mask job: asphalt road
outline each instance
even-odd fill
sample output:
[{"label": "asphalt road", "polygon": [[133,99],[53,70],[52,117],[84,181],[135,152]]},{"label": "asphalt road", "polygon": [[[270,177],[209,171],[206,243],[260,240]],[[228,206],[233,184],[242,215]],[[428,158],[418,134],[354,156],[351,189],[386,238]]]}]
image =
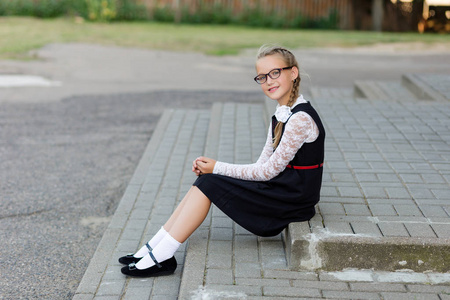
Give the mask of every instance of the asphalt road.
[{"label": "asphalt road", "polygon": [[[239,101],[246,102],[261,101],[262,94],[252,80],[254,63],[253,54],[219,58],[190,53],[174,53],[73,44],[65,45],[50,45],[38,51],[39,60],[28,62],[0,61],[0,74],[34,74],[62,82],[62,86],[46,88],[39,87],[5,88],[0,90],[0,299],[71,299],[147,144],[162,111],[166,108],[208,108],[214,101]],[[341,86],[350,87],[355,79],[399,80],[403,72],[446,72],[450,61],[450,54],[417,52],[399,54],[343,50],[312,50],[297,50],[302,67],[309,77],[303,76],[303,93],[312,85]]]}]

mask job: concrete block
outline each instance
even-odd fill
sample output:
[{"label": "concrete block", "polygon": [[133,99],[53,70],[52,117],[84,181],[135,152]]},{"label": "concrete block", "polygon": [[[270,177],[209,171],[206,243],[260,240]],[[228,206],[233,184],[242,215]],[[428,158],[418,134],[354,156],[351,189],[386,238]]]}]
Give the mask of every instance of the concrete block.
[{"label": "concrete block", "polygon": [[[211,284],[204,287],[202,289],[196,288],[197,293],[193,293],[193,295],[197,295],[201,296],[203,295],[207,295],[213,299],[219,299],[223,298],[228,299],[244,299],[248,296],[262,296],[262,288],[258,286],[232,285],[227,285]],[[183,299],[193,299],[190,297],[188,298],[180,298]]]},{"label": "concrete block", "polygon": [[144,299],[150,299],[151,295],[151,286],[150,284],[150,288],[138,287],[128,288],[124,294],[122,299],[125,300]]},{"label": "concrete block", "polygon": [[423,216],[421,211],[420,211],[416,205],[399,205],[395,204],[394,207],[400,216],[417,216],[421,217]]},{"label": "concrete block", "polygon": [[409,233],[411,237],[422,237],[433,238],[437,237],[433,230],[432,229],[429,224],[419,223],[405,223],[405,226]]},{"label": "concrete block", "polygon": [[437,294],[426,294],[408,293],[388,292],[382,292],[381,294],[384,300],[408,300],[412,299],[417,300],[440,300],[440,299]]},{"label": "concrete block", "polygon": [[367,206],[368,205],[358,204],[344,204],[344,208],[347,215],[351,215],[368,216],[372,216],[371,212],[370,211]]},{"label": "concrete block", "polygon": [[409,292],[416,293],[435,293],[433,294],[445,293],[450,294],[450,286],[448,285],[434,285],[414,284],[407,284],[406,286]]},{"label": "concrete block", "polygon": [[319,202],[318,207],[319,205],[320,212],[321,214],[326,215],[335,214],[340,215],[344,215],[345,213],[345,211],[343,205],[340,203],[333,203]]},{"label": "concrete block", "polygon": [[214,227],[211,228],[210,239],[216,241],[232,241],[233,237],[233,232],[232,228]]},{"label": "concrete block", "polygon": [[385,189],[388,196],[390,198],[402,199],[403,198],[407,199],[411,199],[411,195],[409,193],[406,188],[402,187],[386,187]]},{"label": "concrete block", "polygon": [[375,173],[361,173],[355,172],[356,178],[359,182],[378,182],[379,180]]},{"label": "concrete block", "polygon": [[[181,282],[180,276],[163,276],[155,278],[153,285],[152,294],[155,295],[178,295],[178,291],[180,284],[180,280]],[[174,273],[176,274],[179,272],[178,270]]]},{"label": "concrete block", "polygon": [[357,187],[337,187],[339,194],[343,197],[362,197],[362,193],[360,189]]},{"label": "concrete block", "polygon": [[387,223],[382,222],[384,223],[378,223],[378,225],[384,237],[409,237],[409,234],[403,224],[398,224],[391,223],[385,222]]},{"label": "concrete block", "polygon": [[276,256],[284,252],[284,247],[281,238],[279,238],[274,240],[262,241],[260,239],[260,245],[259,243],[260,251],[262,256]]},{"label": "concrete block", "polygon": [[258,262],[259,260],[259,253],[257,245],[250,244],[240,243],[237,247],[235,243],[234,255],[234,259],[237,267],[237,264],[246,263],[244,262],[251,263]]},{"label": "concrete block", "polygon": [[264,286],[285,287],[291,287],[290,280],[286,279],[274,279],[254,278],[236,278],[236,285],[242,285],[247,286],[245,285],[253,286],[257,286],[261,287]]},{"label": "concrete block", "polygon": [[374,299],[379,300],[380,298],[377,292],[357,292],[347,291],[349,292],[341,291],[333,291],[323,290],[322,293],[326,300],[327,299]]},{"label": "concrete block", "polygon": [[286,269],[287,267],[287,263],[285,255],[284,255],[282,251],[279,255],[267,256],[261,258],[261,263],[262,267],[264,270],[271,269]]},{"label": "concrete block", "polygon": [[367,198],[389,198],[384,188],[382,187],[366,186],[365,188],[364,184],[362,187],[364,195]]},{"label": "concrete block", "polygon": [[237,278],[261,278],[262,276],[262,268],[260,262],[250,262],[252,263],[246,262],[236,262],[235,265],[234,270],[236,279]]},{"label": "concrete block", "polygon": [[431,189],[432,193],[436,196],[437,199],[444,200],[450,200],[450,196],[448,190],[448,184],[443,184],[441,188],[433,188]]},{"label": "concrete block", "polygon": [[206,263],[207,268],[220,268],[224,269],[228,268],[231,269],[232,265],[232,254],[224,254],[210,253],[208,254],[208,258],[207,265]]},{"label": "concrete block", "polygon": [[125,286],[125,278],[121,279],[123,280],[108,281],[104,280],[103,279],[96,294],[96,296],[121,296]]},{"label": "concrete block", "polygon": [[232,228],[234,223],[232,219],[228,217],[217,217],[212,219],[212,223],[211,226],[217,228]]},{"label": "concrete block", "polygon": [[353,234],[353,231],[351,227],[349,222],[343,222],[329,221],[325,221],[325,228],[331,232],[333,233],[344,234]]},{"label": "concrete block", "polygon": [[350,172],[332,172],[331,174],[330,172],[331,179],[335,182],[354,182],[355,180],[353,176]]},{"label": "concrete block", "polygon": [[208,268],[206,275],[206,283],[207,285],[212,284],[217,284],[230,285],[234,284],[233,274],[233,270],[231,269],[218,269]]},{"label": "concrete block", "polygon": [[351,282],[349,284],[351,290],[354,291],[376,292],[406,292],[407,290],[404,284],[386,283],[379,283],[377,282],[373,283]]},{"label": "concrete block", "polygon": [[[448,184],[448,180],[447,182],[444,177],[440,174],[426,174],[426,176],[423,176],[424,183],[434,184],[435,183]],[[436,169],[440,169],[440,166],[436,166]]]},{"label": "concrete block", "polygon": [[338,198],[339,196],[339,194],[336,187],[331,186],[327,186],[323,185],[321,189],[321,196],[330,197],[334,197]]},{"label": "concrete block", "polygon": [[74,300],[90,300],[94,299],[94,295],[92,294],[75,294],[73,298],[71,299]]},{"label": "concrete block", "polygon": [[153,300],[179,300],[178,295],[154,295],[150,298]]},{"label": "concrete block", "polygon": [[366,235],[374,237],[382,237],[381,231],[380,230],[376,223],[370,222],[351,222],[351,226],[355,234],[359,234]]},{"label": "concrete block", "polygon": [[355,270],[351,269],[347,271],[329,272],[321,272],[319,273],[319,277],[321,281],[333,281],[358,282],[373,282],[374,278],[373,279],[374,272],[370,270]]},{"label": "concrete block", "polygon": [[348,283],[347,282],[327,281],[314,281],[296,280],[292,280],[292,283],[293,287],[302,288],[311,288],[323,290],[330,290],[345,291],[349,291]]},{"label": "concrete block", "polygon": [[263,286],[263,292],[265,296],[274,297],[321,297],[320,291],[317,289],[304,288],[286,287]]},{"label": "concrete block", "polygon": [[450,239],[450,224],[432,224],[432,227],[440,239],[441,238]]},{"label": "concrete block", "polygon": [[393,205],[389,204],[369,204],[369,208],[373,215],[374,216],[378,216],[387,215],[396,216],[397,214],[396,210],[394,209]]},{"label": "concrete block", "polygon": [[102,295],[98,296],[95,296],[94,300],[121,300],[121,296],[117,295]]},{"label": "concrete block", "polygon": [[408,183],[423,183],[425,182],[423,178],[418,174],[402,173],[401,172],[400,176],[403,182]]}]

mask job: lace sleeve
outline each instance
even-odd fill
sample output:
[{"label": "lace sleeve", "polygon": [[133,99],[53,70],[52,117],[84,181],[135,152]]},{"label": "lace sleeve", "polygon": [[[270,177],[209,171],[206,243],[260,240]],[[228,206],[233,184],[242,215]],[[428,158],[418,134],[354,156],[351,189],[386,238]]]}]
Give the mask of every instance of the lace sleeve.
[{"label": "lace sleeve", "polygon": [[272,133],[271,126],[269,126],[266,142],[262,151],[256,163],[256,165],[260,165],[268,161],[273,152],[272,141]]},{"label": "lace sleeve", "polygon": [[[285,169],[287,164],[292,160],[300,147],[306,142],[310,143],[316,140],[319,133],[317,126],[310,116],[304,112],[300,112],[293,115],[285,125],[285,130],[281,140],[276,150],[264,161],[265,157],[261,157],[267,151],[263,151],[262,155],[258,161],[258,163],[245,165],[231,164],[217,161],[213,173],[227,176],[245,180],[260,181],[266,181],[275,177]],[[265,150],[267,145],[267,140],[266,142]]]}]

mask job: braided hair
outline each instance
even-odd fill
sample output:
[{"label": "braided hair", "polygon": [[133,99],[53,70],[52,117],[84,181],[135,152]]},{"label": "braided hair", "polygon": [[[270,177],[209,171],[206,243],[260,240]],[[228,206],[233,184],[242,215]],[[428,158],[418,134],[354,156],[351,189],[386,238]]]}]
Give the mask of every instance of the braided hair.
[{"label": "braided hair", "polygon": [[[294,66],[299,69],[298,63],[294,55],[290,51],[283,47],[280,46],[264,45],[259,49],[257,56],[257,60],[266,56],[273,55],[279,55],[285,62],[288,66],[292,67]],[[289,99],[287,106],[291,107],[296,101],[298,97],[301,78],[298,72],[297,78],[294,79]],[[274,129],[273,148],[275,149],[278,145],[281,139],[282,132],[284,123],[278,122]]]}]

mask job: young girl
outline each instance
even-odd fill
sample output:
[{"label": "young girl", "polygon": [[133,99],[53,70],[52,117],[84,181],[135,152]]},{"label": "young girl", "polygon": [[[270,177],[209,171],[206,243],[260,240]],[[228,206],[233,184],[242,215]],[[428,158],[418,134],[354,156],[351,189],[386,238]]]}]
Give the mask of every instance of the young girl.
[{"label": "young girl", "polygon": [[119,262],[128,265],[122,268],[122,273],[131,276],[149,277],[172,274],[178,265],[173,255],[178,248],[200,225],[207,216],[211,203],[215,205],[242,227],[259,236],[273,236],[279,234],[289,223],[308,220],[315,215],[314,205],[318,202],[322,179],[325,131],[320,119],[313,107],[298,94],[300,81],[298,64],[293,54],[285,48],[262,46],[258,53],[256,64],[257,75],[254,79],[261,87],[265,95],[278,102],[262,153],[256,163],[244,165],[230,164],[205,157],[199,157],[194,160],[192,170],[199,177],[168,220],[151,240],[137,252],[120,258]]}]

